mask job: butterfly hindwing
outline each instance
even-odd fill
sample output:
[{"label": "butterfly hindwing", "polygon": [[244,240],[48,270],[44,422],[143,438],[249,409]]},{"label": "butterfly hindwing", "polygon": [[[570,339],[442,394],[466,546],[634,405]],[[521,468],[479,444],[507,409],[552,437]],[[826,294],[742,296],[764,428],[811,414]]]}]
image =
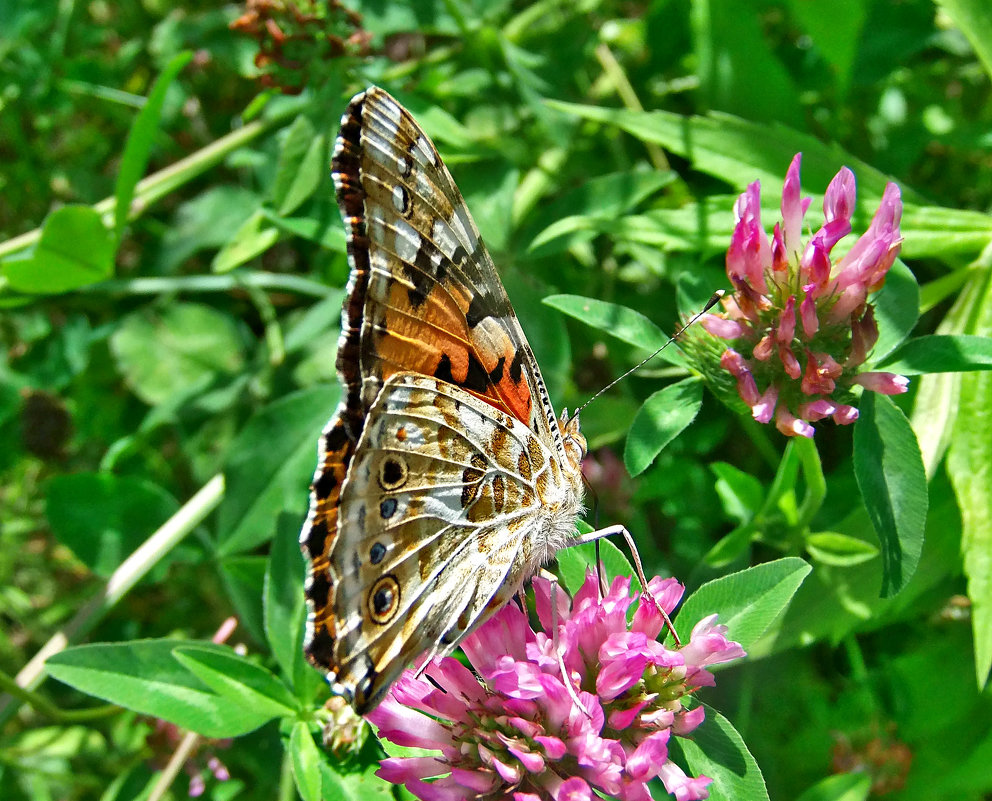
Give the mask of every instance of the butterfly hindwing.
[{"label": "butterfly hindwing", "polygon": [[388,378],[369,414],[341,499],[341,529],[350,533],[333,550],[331,562],[339,597],[353,599],[340,618],[336,656],[338,683],[355,688],[356,708],[378,700],[379,688],[387,687],[414,658],[426,651],[445,654],[470,630],[509,599],[522,581],[548,554],[535,552],[540,542],[525,536],[542,514],[539,487],[549,485],[552,456],[524,424],[467,393],[428,377],[403,372]]}]

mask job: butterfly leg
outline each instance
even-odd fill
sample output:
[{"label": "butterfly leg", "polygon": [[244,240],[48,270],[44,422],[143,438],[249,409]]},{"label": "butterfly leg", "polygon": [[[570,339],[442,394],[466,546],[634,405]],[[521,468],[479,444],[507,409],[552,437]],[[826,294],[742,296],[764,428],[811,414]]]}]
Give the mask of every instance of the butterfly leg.
[{"label": "butterfly leg", "polygon": [[611,536],[618,535],[622,536],[629,547],[636,572],[644,593],[664,619],[666,628],[670,632],[677,647],[681,647],[682,644],[668,615],[654,596],[648,587],[638,550],[632,536],[624,526],[618,524],[579,535],[572,543],[577,545],[597,541]]},{"label": "butterfly leg", "polygon": [[560,648],[558,610],[556,595],[558,588],[558,578],[554,574],[542,569],[540,574],[549,580],[550,584],[549,590],[551,609],[552,646],[555,653],[564,686],[566,691],[576,708],[581,710],[588,718],[592,717],[582,704],[563,659],[563,655]]}]

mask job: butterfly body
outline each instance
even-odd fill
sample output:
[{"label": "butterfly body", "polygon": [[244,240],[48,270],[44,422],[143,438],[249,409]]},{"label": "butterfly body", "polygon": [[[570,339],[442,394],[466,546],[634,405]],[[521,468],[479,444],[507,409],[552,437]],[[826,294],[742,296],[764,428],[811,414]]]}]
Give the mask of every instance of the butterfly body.
[{"label": "butterfly body", "polygon": [[504,604],[557,551],[575,541],[575,523],[582,511],[581,461],[586,448],[576,420],[557,419],[536,362],[488,254],[459,193],[430,140],[405,109],[383,91],[373,87],[352,100],[344,117],[332,165],[338,199],[347,228],[350,277],[336,364],[344,392],[341,404],[322,434],[308,517],[300,541],[309,563],[306,655],[363,714],[375,706],[401,671],[421,655],[442,656]]}]

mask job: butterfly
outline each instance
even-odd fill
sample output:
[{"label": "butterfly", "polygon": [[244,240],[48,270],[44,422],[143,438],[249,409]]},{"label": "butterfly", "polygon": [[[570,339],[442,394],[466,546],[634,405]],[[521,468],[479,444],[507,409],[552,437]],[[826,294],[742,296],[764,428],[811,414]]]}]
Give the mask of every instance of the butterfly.
[{"label": "butterfly", "polygon": [[308,514],[299,542],[308,562],[306,656],[361,715],[375,707],[401,672],[423,653],[428,659],[449,654],[465,636],[510,600],[525,581],[562,548],[592,537],[575,533],[575,523],[583,510],[581,464],[587,448],[576,417],[556,417],[538,366],[488,252],[456,186],[432,142],[406,109],[382,89],[372,87],[354,97],[343,116],[331,166],[345,228],[350,272],[336,363],[343,394],[339,407],[321,434]]}]

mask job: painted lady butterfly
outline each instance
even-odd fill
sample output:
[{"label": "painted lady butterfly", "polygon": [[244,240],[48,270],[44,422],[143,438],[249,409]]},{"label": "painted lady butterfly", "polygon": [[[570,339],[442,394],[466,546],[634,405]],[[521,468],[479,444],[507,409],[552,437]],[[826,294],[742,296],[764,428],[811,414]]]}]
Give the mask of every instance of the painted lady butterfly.
[{"label": "painted lady butterfly", "polygon": [[337,196],[347,230],[350,277],[336,362],[344,398],[321,436],[308,516],[300,542],[309,563],[306,656],[328,674],[334,691],[348,697],[359,714],[373,709],[402,670],[421,655],[443,656],[512,597],[519,587],[561,548],[606,534],[576,535],[575,524],[582,510],[581,462],[587,449],[576,418],[556,417],[534,357],[465,203],[430,139],[401,105],[379,88],[371,88],[353,98],[343,118],[332,164]]}]

